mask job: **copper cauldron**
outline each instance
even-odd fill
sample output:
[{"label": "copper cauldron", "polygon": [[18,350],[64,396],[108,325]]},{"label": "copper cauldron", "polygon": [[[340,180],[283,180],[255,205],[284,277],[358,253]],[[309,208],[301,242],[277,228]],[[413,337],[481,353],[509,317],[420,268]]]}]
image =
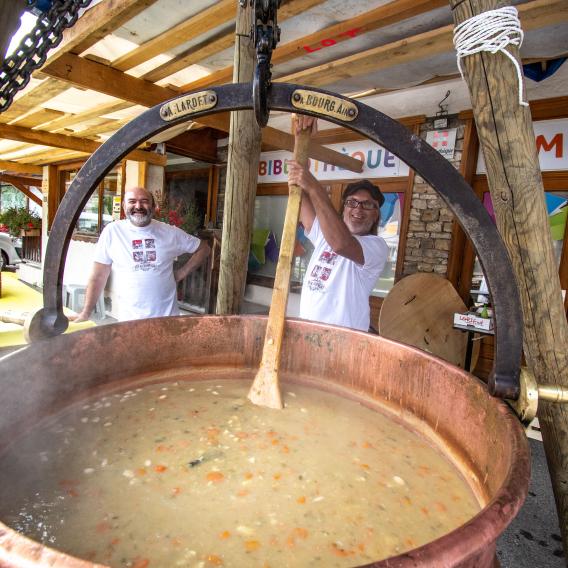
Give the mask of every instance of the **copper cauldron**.
[{"label": "copper cauldron", "polygon": [[[402,555],[378,562],[372,566],[402,567],[419,566],[493,566],[496,540],[517,513],[527,493],[529,474],[529,452],[525,435],[516,418],[504,403],[488,394],[485,385],[458,368],[418,350],[380,337],[345,329],[292,320],[287,327],[282,351],[281,376],[283,380],[304,383],[348,397],[365,395],[433,439],[457,466],[476,492],[484,497],[486,505],[479,514],[461,527],[426,545]],[[127,388],[150,381],[174,377],[182,381],[208,377],[223,380],[248,377],[252,381],[260,361],[266,324],[265,317],[205,317],[162,318],[99,327],[36,343],[4,358],[1,365],[3,378],[0,393],[0,450],[40,419],[96,391],[121,385]],[[94,565],[40,545],[0,524],[0,566],[11,567],[45,566],[86,567]]]}]

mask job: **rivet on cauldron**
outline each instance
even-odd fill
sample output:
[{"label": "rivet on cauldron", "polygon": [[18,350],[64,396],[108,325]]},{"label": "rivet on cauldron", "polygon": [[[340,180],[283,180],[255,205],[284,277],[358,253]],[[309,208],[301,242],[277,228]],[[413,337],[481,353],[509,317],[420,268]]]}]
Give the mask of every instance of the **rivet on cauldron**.
[{"label": "rivet on cauldron", "polygon": [[300,94],[298,93],[294,93],[292,99],[293,97],[293,101],[298,102],[300,102],[302,98]]},{"label": "rivet on cauldron", "polygon": [[217,99],[217,98],[216,94],[212,94],[209,96],[209,100],[211,103],[215,103]]},{"label": "rivet on cauldron", "polygon": [[353,117],[356,116],[356,110],[352,108],[351,107],[348,111],[348,115],[349,117]]}]

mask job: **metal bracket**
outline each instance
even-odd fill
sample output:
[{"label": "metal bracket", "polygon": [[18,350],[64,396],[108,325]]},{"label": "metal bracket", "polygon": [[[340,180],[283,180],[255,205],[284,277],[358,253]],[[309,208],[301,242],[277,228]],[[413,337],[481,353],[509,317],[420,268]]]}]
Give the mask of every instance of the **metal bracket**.
[{"label": "metal bracket", "polygon": [[539,385],[533,373],[527,367],[522,367],[520,375],[520,390],[518,400],[507,400],[508,403],[518,416],[521,422],[527,427],[536,416],[539,402],[544,401],[556,403],[568,403],[568,388],[557,385],[543,384]]}]

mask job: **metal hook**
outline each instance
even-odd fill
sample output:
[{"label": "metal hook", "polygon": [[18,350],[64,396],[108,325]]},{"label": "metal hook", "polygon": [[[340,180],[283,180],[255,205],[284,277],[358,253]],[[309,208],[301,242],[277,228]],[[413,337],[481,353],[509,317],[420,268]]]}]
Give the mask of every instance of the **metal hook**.
[{"label": "metal hook", "polygon": [[448,105],[444,105],[442,104],[449,96],[451,92],[452,91],[448,90],[445,95],[445,96],[438,104],[438,105],[440,109],[436,114],[438,116],[444,115],[448,113],[447,112]]}]

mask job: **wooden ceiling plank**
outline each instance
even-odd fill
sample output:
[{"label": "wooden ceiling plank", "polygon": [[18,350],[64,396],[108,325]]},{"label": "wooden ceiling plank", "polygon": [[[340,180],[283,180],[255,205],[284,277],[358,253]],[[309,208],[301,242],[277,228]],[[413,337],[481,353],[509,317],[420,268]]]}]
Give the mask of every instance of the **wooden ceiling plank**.
[{"label": "wooden ceiling plank", "polygon": [[31,128],[37,126],[41,126],[50,121],[65,116],[66,113],[48,108],[41,108],[29,114],[28,114],[21,118],[10,122],[9,124]]},{"label": "wooden ceiling plank", "polygon": [[[278,81],[304,84],[321,87],[338,81],[342,79],[347,79],[375,71],[426,58],[453,50],[453,25],[449,25],[355,54],[315,67],[277,78]],[[537,0],[517,6],[523,29],[527,31],[568,20],[568,3],[564,0]]]},{"label": "wooden ceiling plank", "polygon": [[[14,187],[23,193],[26,197],[30,199],[38,205],[41,206],[42,204],[41,198],[37,196],[30,191],[27,186],[21,183],[18,179],[14,179],[10,181],[3,179],[3,178],[7,177],[0,173],[0,181],[4,181],[11,184]],[[35,187],[41,187],[41,179],[39,179],[39,184]],[[16,176],[9,176],[13,178]]]},{"label": "wooden ceiling plank", "polygon": [[33,174],[37,174],[41,175],[43,171],[41,167],[30,164],[23,164],[18,162],[6,160],[0,160],[0,171],[5,171],[21,173]]},{"label": "wooden ceiling plank", "polygon": [[[273,53],[271,61],[274,65],[292,60],[305,55],[309,51],[305,48],[316,48],[324,40],[332,38],[335,44],[363,34],[413,17],[447,4],[447,0],[396,0],[387,4],[364,13],[358,16],[331,26],[278,47]],[[182,86],[180,90],[184,92],[230,81],[232,77],[233,67],[229,66],[207,76]]]},{"label": "wooden ceiling plank", "polygon": [[44,125],[44,129],[50,131],[55,131],[59,129],[66,128],[82,122],[108,114],[110,114],[132,107],[130,103],[122,101],[99,106],[88,111],[82,112],[61,118]]},{"label": "wooden ceiling plank", "polygon": [[213,38],[204,42],[185,51],[170,61],[163,64],[150,71],[140,77],[151,82],[156,82],[192,65],[204,60],[213,55],[231,47],[234,45],[234,30],[229,33],[222,32]]},{"label": "wooden ceiling plank", "polygon": [[122,71],[128,70],[160,54],[197,37],[207,30],[213,29],[234,19],[236,14],[234,0],[221,0],[219,2],[146,42],[137,48],[112,62],[112,67]]},{"label": "wooden ceiling plank", "polygon": [[[193,64],[198,63],[211,56],[233,46],[234,42],[234,30],[227,33],[222,33],[218,36],[191,48],[187,50],[170,61],[158,67],[152,71],[142,76],[142,78],[154,82],[158,81],[188,67]],[[281,6],[278,13],[278,21],[281,22],[286,20],[324,2],[326,0],[290,0]]]},{"label": "wooden ceiling plank", "polygon": [[138,14],[156,2],[156,0],[107,0],[98,4],[83,14],[71,28],[67,28],[63,34],[63,39],[58,48],[50,54],[41,70],[47,67],[66,53],[80,54],[111,33]]},{"label": "wooden ceiling plank", "polygon": [[60,94],[68,89],[69,85],[53,78],[48,78],[28,92],[14,101],[9,108],[0,114],[0,122],[7,123],[19,117],[23,114],[32,110]]},{"label": "wooden ceiling plank", "polygon": [[[85,88],[92,89],[117,97],[123,97],[134,103],[150,107],[165,101],[180,94],[179,92],[169,88],[159,86],[142,79],[136,78],[104,65],[70,54],[65,54],[49,68],[51,73],[57,73],[57,77]],[[361,162],[338,152],[332,152],[320,146],[311,145],[310,150],[310,157],[322,160],[321,156],[325,156],[329,163],[354,171],[361,171]],[[262,138],[263,142],[282,149],[293,151],[294,145],[294,136],[281,131],[269,127],[262,129]],[[198,118],[199,123],[225,132],[229,132],[229,113],[221,113]],[[67,136],[73,140],[78,138]],[[3,131],[0,127],[0,137]]]},{"label": "wooden ceiling plank", "polygon": [[88,153],[51,148],[49,152],[42,152],[22,159],[22,163],[30,163],[39,166],[56,163],[78,158],[86,159],[89,155]]},{"label": "wooden ceiling plank", "polygon": [[[93,153],[101,144],[90,140],[59,134],[51,133],[14,126],[0,124],[0,137],[16,140],[33,144],[38,144],[74,150],[89,153]],[[128,154],[128,159],[162,165],[166,163],[166,157],[154,153],[138,150],[134,150]]]}]

